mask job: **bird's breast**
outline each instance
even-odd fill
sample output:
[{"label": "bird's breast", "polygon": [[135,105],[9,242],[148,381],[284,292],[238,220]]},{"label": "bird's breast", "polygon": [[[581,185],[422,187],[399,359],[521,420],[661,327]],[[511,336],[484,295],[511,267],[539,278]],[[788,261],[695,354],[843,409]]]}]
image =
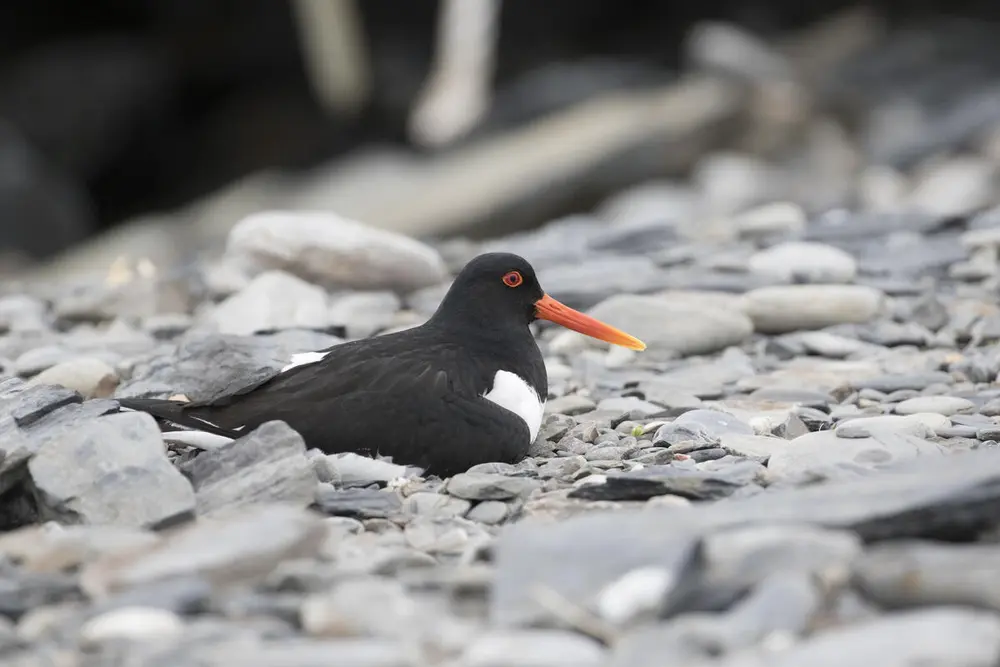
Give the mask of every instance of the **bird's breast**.
[{"label": "bird's breast", "polygon": [[541,425],[545,401],[538,394],[531,384],[515,373],[505,370],[498,370],[494,375],[491,388],[483,394],[484,398],[516,414],[524,421],[528,428],[531,442],[537,437]]}]

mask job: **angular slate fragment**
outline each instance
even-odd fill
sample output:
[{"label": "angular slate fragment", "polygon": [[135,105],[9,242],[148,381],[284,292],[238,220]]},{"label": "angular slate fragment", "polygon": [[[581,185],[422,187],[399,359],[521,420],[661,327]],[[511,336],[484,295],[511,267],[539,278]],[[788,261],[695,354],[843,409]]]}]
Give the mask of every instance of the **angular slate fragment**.
[{"label": "angular slate fragment", "polygon": [[190,480],[195,491],[198,515],[211,515],[220,511],[265,502],[281,502],[305,508],[313,502],[319,480],[307,455],[303,438],[283,421],[268,421],[245,436],[215,449],[204,452],[181,466],[181,470]]},{"label": "angular slate fragment", "polygon": [[47,435],[42,445],[27,464],[40,512],[44,518],[70,523],[103,524],[154,528],[164,526],[192,516],[195,504],[194,494],[189,482],[172,466],[166,456],[162,438],[154,419],[145,413],[132,412],[111,415],[82,422],[74,430],[61,430]]},{"label": "angular slate fragment", "polygon": [[400,512],[402,505],[398,495],[392,492],[375,489],[350,489],[340,490],[328,485],[322,485],[316,495],[315,508],[324,513],[331,516],[341,516],[359,519],[380,518],[386,518]]}]

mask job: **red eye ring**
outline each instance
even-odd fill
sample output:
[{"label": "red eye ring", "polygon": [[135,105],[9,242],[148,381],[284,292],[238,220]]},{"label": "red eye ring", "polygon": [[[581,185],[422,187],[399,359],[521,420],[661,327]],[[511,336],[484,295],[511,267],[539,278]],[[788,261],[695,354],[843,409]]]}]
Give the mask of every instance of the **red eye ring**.
[{"label": "red eye ring", "polygon": [[522,275],[517,271],[510,271],[504,275],[502,279],[505,285],[512,288],[515,288],[521,285],[523,281]]}]

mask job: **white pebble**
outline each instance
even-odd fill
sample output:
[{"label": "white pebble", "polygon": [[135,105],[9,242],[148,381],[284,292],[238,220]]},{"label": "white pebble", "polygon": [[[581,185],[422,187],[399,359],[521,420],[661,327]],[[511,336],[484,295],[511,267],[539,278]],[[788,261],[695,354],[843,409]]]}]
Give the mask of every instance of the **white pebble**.
[{"label": "white pebble", "polygon": [[91,619],[81,627],[80,636],[83,643],[91,645],[113,640],[137,640],[160,639],[178,636],[183,630],[184,624],[176,614],[167,610],[148,607],[123,607],[100,615]]}]

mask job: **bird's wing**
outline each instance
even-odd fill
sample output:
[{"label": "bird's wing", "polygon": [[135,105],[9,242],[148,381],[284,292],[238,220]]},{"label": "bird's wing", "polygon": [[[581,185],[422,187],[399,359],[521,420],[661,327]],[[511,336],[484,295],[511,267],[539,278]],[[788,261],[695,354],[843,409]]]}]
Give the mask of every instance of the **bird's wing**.
[{"label": "bird's wing", "polygon": [[[339,405],[359,406],[359,398],[367,397],[385,406],[405,404],[405,396],[416,395],[425,399],[433,397],[473,397],[482,393],[476,370],[477,364],[460,347],[442,342],[429,346],[408,347],[404,350],[388,345],[355,346],[346,343],[332,348],[322,360],[292,368],[232,393],[209,401],[175,405],[163,417],[181,425],[204,430],[208,426],[231,435],[245,433],[266,421],[281,419],[293,425],[301,420],[304,411],[320,411],[332,418],[344,418],[352,415],[340,414]],[[155,414],[147,405],[144,409]]]}]

